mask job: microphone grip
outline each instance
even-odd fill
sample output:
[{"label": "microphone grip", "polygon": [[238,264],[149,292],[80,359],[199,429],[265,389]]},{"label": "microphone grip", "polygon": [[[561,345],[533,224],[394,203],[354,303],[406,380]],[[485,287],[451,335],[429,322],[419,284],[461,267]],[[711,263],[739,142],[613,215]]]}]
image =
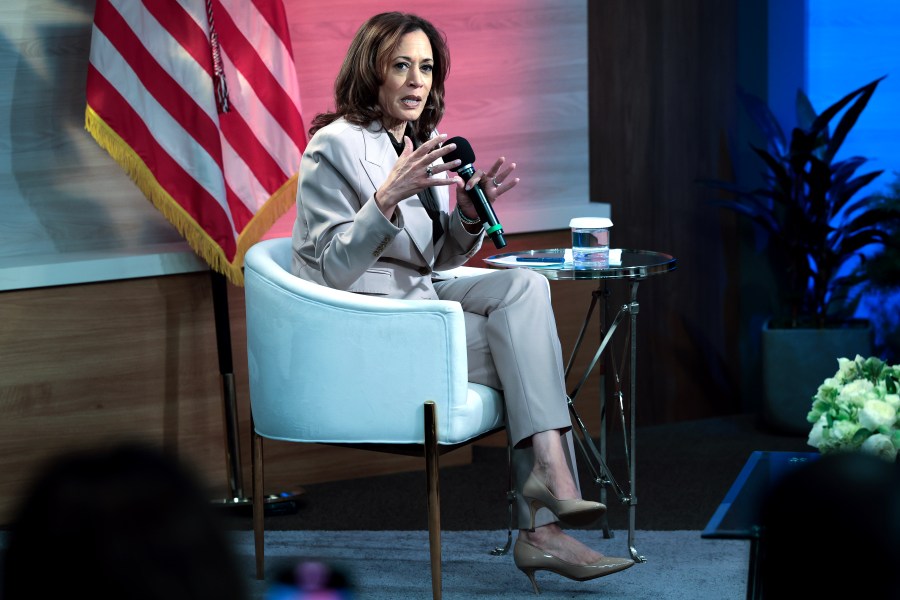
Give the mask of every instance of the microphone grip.
[{"label": "microphone grip", "polygon": [[[472,189],[467,192],[469,196],[483,225],[496,248],[500,249],[506,246],[507,244],[503,234],[503,229],[491,205],[480,186],[476,184]],[[474,173],[474,169],[460,169],[458,172],[466,182]]]},{"label": "microphone grip", "polygon": [[475,185],[469,192],[470,197],[474,196],[473,201],[477,213],[487,231],[488,236],[490,237],[496,248],[500,249],[506,246],[506,242],[503,234],[503,230],[490,203],[479,186]]}]

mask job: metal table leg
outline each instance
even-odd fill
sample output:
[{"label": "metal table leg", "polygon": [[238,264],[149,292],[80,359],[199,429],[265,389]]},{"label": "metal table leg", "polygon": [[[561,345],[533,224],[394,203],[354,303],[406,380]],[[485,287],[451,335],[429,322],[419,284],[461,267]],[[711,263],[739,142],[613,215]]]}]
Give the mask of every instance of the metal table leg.
[{"label": "metal table leg", "polygon": [[628,453],[629,475],[631,494],[629,505],[629,535],[628,544],[632,558],[637,562],[646,562],[645,558],[637,553],[634,544],[634,539],[637,501],[636,490],[636,385],[637,375],[636,371],[637,361],[637,335],[636,326],[639,307],[637,300],[637,292],[639,281],[633,281],[632,285],[630,311],[631,320],[630,329],[631,344],[630,361],[631,365],[630,372],[630,429],[630,452]]},{"label": "metal table leg", "polygon": [[[636,357],[637,351],[636,322],[639,305],[636,298],[639,281],[635,279],[632,283],[630,303],[621,306],[605,334],[601,323],[601,342],[583,376],[569,394],[568,402],[573,421],[581,434],[574,436],[596,481],[604,492],[608,485],[614,492],[619,502],[628,507],[628,544],[631,558],[637,562],[646,562],[645,558],[638,553],[634,545],[635,521],[637,499],[635,493],[636,467],[635,456],[636,432],[635,428],[636,412]],[[620,369],[616,368],[614,356],[611,360],[621,421],[625,455],[628,466],[628,491],[623,490],[613,476],[606,462],[606,401],[601,389],[601,414],[600,449],[598,449],[574,406],[574,401],[609,344],[617,328],[626,315],[630,315],[629,330],[624,351],[630,354],[629,416],[626,424],[625,401],[621,387]],[[583,324],[565,371],[567,380],[575,358],[580,348],[600,296],[604,295],[604,306],[607,302],[608,291],[597,288],[592,294],[592,299]],[[610,537],[608,522],[604,521],[604,536]],[[630,352],[627,346],[630,341]]]}]

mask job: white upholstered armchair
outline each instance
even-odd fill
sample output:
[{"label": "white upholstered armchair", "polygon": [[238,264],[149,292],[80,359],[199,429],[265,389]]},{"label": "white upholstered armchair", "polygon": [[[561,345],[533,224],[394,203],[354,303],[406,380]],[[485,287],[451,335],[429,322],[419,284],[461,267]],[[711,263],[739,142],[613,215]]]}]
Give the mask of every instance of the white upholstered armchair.
[{"label": "white upholstered armchair", "polygon": [[[253,428],[253,515],[258,579],[264,576],[263,502],[254,501],[263,497],[263,438],[292,442],[339,444],[405,454],[412,450],[425,455],[433,597],[441,596],[441,561],[438,468],[438,455],[504,427],[503,397],[497,390],[467,381],[467,358],[463,312],[457,302],[437,300],[396,300],[343,292],[305,281],[290,274],[291,239],[279,238],[256,243],[245,255],[245,286],[250,398]],[[462,267],[449,275],[465,275],[483,270]]]}]

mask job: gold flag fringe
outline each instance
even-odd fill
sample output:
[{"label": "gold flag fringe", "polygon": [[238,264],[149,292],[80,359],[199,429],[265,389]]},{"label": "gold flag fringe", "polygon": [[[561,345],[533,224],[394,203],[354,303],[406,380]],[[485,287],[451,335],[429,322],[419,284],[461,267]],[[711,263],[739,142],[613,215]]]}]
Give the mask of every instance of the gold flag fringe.
[{"label": "gold flag fringe", "polygon": [[243,263],[243,256],[250,247],[261,239],[271,228],[296,202],[298,177],[296,173],[286,181],[260,208],[238,237],[237,244],[236,259],[242,267]]},{"label": "gold flag fringe", "polygon": [[214,270],[226,276],[234,285],[243,286],[243,258],[246,251],[261,238],[292,205],[295,200],[297,178],[296,173],[264,203],[238,237],[235,257],[232,263],[228,261],[222,248],[206,232],[171,196],[158,182],[153,173],[133,149],[88,105],[85,112],[85,127],[99,145],[115,160],[152,204],[176,229],[194,251]]}]

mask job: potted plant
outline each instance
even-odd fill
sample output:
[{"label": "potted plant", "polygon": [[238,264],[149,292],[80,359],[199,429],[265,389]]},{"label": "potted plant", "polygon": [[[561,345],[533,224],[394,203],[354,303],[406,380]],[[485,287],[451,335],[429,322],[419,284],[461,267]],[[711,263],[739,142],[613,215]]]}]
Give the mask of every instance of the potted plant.
[{"label": "potted plant", "polygon": [[[767,424],[786,432],[800,434],[809,430],[806,418],[811,397],[838,357],[871,354],[871,329],[866,322],[852,318],[851,289],[859,285],[859,268],[885,248],[899,245],[893,234],[900,223],[900,201],[881,195],[860,196],[859,191],[883,173],[879,170],[856,174],[868,159],[857,156],[836,160],[838,152],[883,77],[851,92],[818,114],[802,89],[797,93],[797,123],[788,138],[765,102],[741,90],[740,100],[765,139],[765,147],[751,146],[763,162],[762,185],[752,189],[720,180],[705,183],[731,194],[714,202],[743,215],[767,233],[774,274],[782,276],[779,287],[780,313],[773,315],[764,326],[761,339],[763,374],[763,415]],[[832,133],[829,124],[841,113]]]}]

